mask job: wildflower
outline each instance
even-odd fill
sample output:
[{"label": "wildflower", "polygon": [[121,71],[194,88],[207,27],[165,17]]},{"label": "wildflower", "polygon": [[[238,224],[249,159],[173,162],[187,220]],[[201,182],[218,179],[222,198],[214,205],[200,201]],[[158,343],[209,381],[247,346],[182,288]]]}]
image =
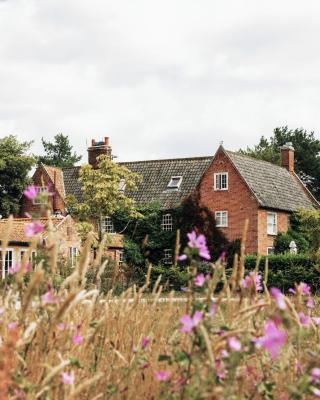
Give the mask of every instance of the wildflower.
[{"label": "wildflower", "polygon": [[260,274],[257,274],[253,272],[250,272],[242,281],[242,286],[247,289],[254,288],[256,292],[262,291],[263,288],[261,282],[262,278]]},{"label": "wildflower", "polygon": [[306,302],[306,307],[312,309],[315,307],[315,304],[313,299],[311,298],[313,297],[309,297]]},{"label": "wildflower", "polygon": [[214,316],[216,314],[217,310],[217,305],[214,303],[212,303],[209,310],[209,316]]},{"label": "wildflower", "polygon": [[160,370],[156,372],[155,375],[156,380],[160,382],[168,381],[170,379],[171,373],[168,371],[162,370]]},{"label": "wildflower", "polygon": [[59,323],[57,326],[57,327],[60,331],[64,331],[65,329],[65,324],[63,323]]},{"label": "wildflower", "polygon": [[54,304],[58,302],[59,300],[58,298],[54,296],[53,291],[53,289],[50,283],[48,286],[48,290],[45,294],[41,296],[41,300],[44,305],[49,304]]},{"label": "wildflower", "polygon": [[25,233],[26,237],[30,238],[44,231],[44,226],[40,223],[41,222],[36,221],[26,224],[25,225]]},{"label": "wildflower", "polygon": [[185,261],[187,259],[187,255],[183,254],[184,255],[180,255],[178,258],[179,261]]},{"label": "wildflower", "polygon": [[75,378],[74,373],[75,372],[71,372],[70,374],[66,372],[62,373],[62,380],[65,385],[73,385],[74,383]]},{"label": "wildflower", "polygon": [[207,260],[210,260],[211,258],[206,242],[206,237],[202,234],[201,233],[198,237],[195,231],[192,232],[187,234],[189,240],[188,245],[191,249],[192,248],[198,249],[198,252],[199,256]]},{"label": "wildflower", "polygon": [[80,326],[82,325],[78,325],[76,329],[76,332],[72,339],[73,343],[77,345],[79,345],[83,342],[83,338],[80,334]]},{"label": "wildflower", "polygon": [[25,392],[19,389],[20,390],[16,389],[14,391],[15,399],[21,399],[26,397],[26,396]]},{"label": "wildflower", "polygon": [[143,337],[141,343],[141,348],[144,349],[147,347],[150,342],[150,338],[146,337]]},{"label": "wildflower", "polygon": [[298,313],[299,317],[299,322],[300,320],[301,325],[306,327],[309,326],[310,322],[311,322],[311,318],[308,316],[306,316],[303,312],[299,312],[301,313]]},{"label": "wildflower", "polygon": [[312,317],[312,319],[317,326],[320,326],[320,317]]},{"label": "wildflower", "polygon": [[202,287],[204,284],[206,280],[206,278],[202,272],[201,274],[199,274],[195,277],[194,281],[194,285],[198,287]]},{"label": "wildflower", "polygon": [[317,397],[320,397],[320,390],[316,388],[312,388],[312,390],[313,394]]},{"label": "wildflower", "polygon": [[25,197],[26,197],[30,200],[34,200],[38,195],[38,191],[36,187],[33,185],[31,185],[27,187],[27,188],[24,192]]},{"label": "wildflower", "polygon": [[241,349],[241,342],[235,337],[229,337],[227,343],[228,341],[228,344],[229,348],[233,351],[239,352]]},{"label": "wildflower", "polygon": [[293,288],[289,288],[288,291],[288,293],[290,293],[294,295],[296,294],[296,292]]},{"label": "wildflower", "polygon": [[9,268],[8,272],[10,273],[8,274],[14,274],[19,272],[21,268],[21,263],[20,265],[19,263]]},{"label": "wildflower", "polygon": [[285,298],[281,291],[277,288],[274,287],[270,289],[270,292],[273,298],[274,298],[277,305],[279,309],[283,310],[287,309],[286,308]]},{"label": "wildflower", "polygon": [[264,332],[265,330],[265,335],[255,340],[256,347],[262,347],[270,353],[272,359],[275,359],[278,355],[280,351],[282,346],[285,344],[287,336],[287,332],[279,329],[273,320],[269,320],[265,322]]},{"label": "wildflower", "polygon": [[193,329],[195,327],[199,324],[203,316],[203,313],[200,311],[196,311],[193,317],[188,316],[190,315],[185,315],[181,317],[180,321],[182,324],[183,325],[181,329],[179,330],[183,333],[190,333]]},{"label": "wildflower", "polygon": [[314,368],[311,370],[311,374],[310,374],[313,381],[314,382],[315,382],[319,381],[320,377],[320,368]]},{"label": "wildflower", "polygon": [[311,294],[311,289],[310,285],[307,284],[303,282],[302,282],[298,285],[298,289],[303,296],[310,296]]},{"label": "wildflower", "polygon": [[17,327],[17,323],[15,322],[10,322],[7,326],[8,330],[12,330],[16,328]]}]

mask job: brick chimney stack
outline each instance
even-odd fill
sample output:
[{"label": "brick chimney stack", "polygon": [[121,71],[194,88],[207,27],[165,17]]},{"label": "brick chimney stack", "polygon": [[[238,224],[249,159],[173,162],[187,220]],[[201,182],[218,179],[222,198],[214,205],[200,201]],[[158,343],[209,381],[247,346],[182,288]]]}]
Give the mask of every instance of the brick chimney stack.
[{"label": "brick chimney stack", "polygon": [[91,146],[87,148],[88,152],[88,161],[90,165],[94,168],[97,168],[97,157],[101,155],[106,155],[111,161],[112,157],[112,149],[110,145],[109,144],[109,137],[105,137],[103,141],[97,141],[94,139],[92,139]]},{"label": "brick chimney stack", "polygon": [[293,173],[294,171],[294,148],[291,142],[288,142],[280,148],[281,150],[281,165],[287,169],[290,173]]}]

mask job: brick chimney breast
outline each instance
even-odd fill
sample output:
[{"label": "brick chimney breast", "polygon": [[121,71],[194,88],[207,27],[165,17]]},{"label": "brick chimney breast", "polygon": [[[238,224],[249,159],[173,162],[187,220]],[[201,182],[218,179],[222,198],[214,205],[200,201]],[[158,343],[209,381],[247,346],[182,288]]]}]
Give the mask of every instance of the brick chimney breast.
[{"label": "brick chimney breast", "polygon": [[293,173],[294,171],[294,148],[291,142],[288,142],[280,148],[281,150],[281,163],[282,167],[286,168],[290,173]]},{"label": "brick chimney breast", "polygon": [[93,168],[97,168],[97,157],[101,155],[106,155],[111,161],[112,157],[112,149],[109,143],[109,137],[105,137],[103,140],[99,141],[92,139],[91,144],[91,146],[87,148],[88,154],[88,162]]}]

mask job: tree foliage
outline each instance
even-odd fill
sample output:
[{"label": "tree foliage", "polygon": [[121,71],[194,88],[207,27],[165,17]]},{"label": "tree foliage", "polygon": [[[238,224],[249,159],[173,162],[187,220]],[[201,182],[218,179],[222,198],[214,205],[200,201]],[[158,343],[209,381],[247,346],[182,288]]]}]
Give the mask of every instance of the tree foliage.
[{"label": "tree foliage", "polygon": [[72,147],[73,148],[69,141],[69,137],[60,133],[54,137],[54,142],[47,142],[42,137],[42,144],[44,148],[45,155],[38,157],[38,162],[47,165],[51,166],[60,167],[60,168],[73,166],[83,158],[72,151]]},{"label": "tree foliage", "polygon": [[32,167],[35,163],[34,157],[28,154],[32,142],[19,142],[15,136],[11,135],[0,139],[0,213],[3,217],[7,217],[10,214],[18,214],[20,209],[20,201],[23,191],[30,181],[28,175]]},{"label": "tree foliage", "polygon": [[[121,210],[131,217],[140,217],[140,214],[136,211],[135,201],[127,196],[127,193],[137,190],[137,185],[141,179],[139,175],[130,171],[125,167],[121,166],[110,160],[104,155],[98,156],[98,168],[94,169],[91,165],[85,165],[81,167],[79,179],[82,185],[82,195],[83,199],[81,203],[77,202],[74,196],[68,196],[66,200],[68,209],[73,215],[78,216],[80,220],[87,221],[94,219],[99,221],[103,216],[113,216],[117,211]],[[125,185],[125,191],[120,189]]]},{"label": "tree foliage", "polygon": [[248,147],[246,150],[240,150],[241,153],[244,154],[280,165],[281,163],[280,147],[284,145],[287,142],[292,142],[293,146],[295,149],[295,171],[313,194],[320,200],[320,140],[316,138],[314,132],[309,133],[302,128],[292,130],[286,126],[275,129],[272,136],[268,139],[263,136],[260,139],[259,143],[251,148]]},{"label": "tree foliage", "polygon": [[299,222],[299,230],[303,233],[310,244],[310,248],[314,255],[320,257],[320,209],[312,209],[310,210],[304,209],[298,211],[296,217]]}]

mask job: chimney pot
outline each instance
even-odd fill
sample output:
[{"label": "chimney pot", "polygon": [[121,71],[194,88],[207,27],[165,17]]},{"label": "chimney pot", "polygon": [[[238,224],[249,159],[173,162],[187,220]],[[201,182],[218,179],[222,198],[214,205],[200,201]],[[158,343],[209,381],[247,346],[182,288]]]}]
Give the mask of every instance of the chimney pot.
[{"label": "chimney pot", "polygon": [[292,142],[288,142],[280,148],[281,150],[281,165],[285,168],[291,173],[295,172],[294,171],[294,148]]},{"label": "chimney pot", "polygon": [[105,137],[104,140],[105,145],[109,145],[109,137]]}]

